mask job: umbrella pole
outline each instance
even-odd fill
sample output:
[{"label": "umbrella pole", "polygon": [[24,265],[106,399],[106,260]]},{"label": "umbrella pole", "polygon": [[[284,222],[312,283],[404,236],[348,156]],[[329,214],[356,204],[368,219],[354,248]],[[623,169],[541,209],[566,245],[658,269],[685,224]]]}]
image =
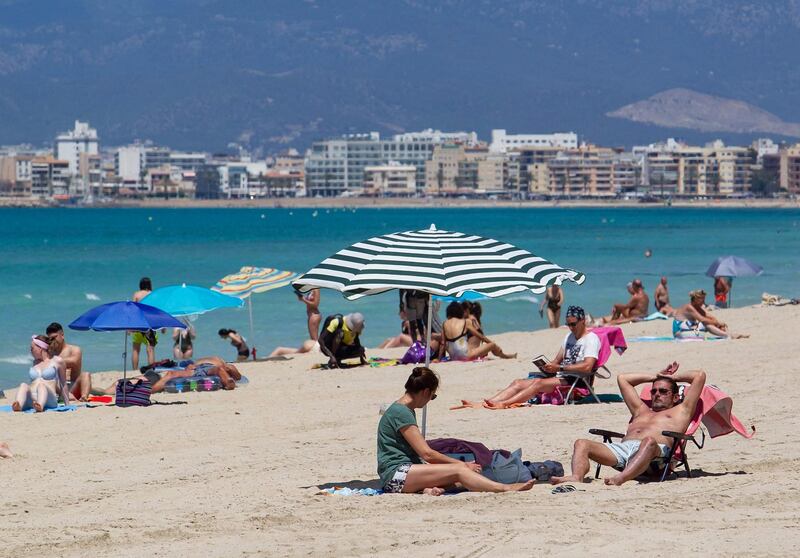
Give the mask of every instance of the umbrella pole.
[{"label": "umbrella pole", "polygon": [[[431,350],[430,346],[431,342],[432,320],[432,296],[429,292],[428,305],[426,334],[425,357],[425,366],[429,368],[431,359]],[[423,438],[424,438],[426,434],[427,412],[427,404],[423,407],[422,414],[422,426],[421,430]]]},{"label": "umbrella pole", "polygon": [[125,330],[124,342],[123,357],[123,406],[127,405],[126,404],[126,390],[124,389],[126,380],[127,352],[128,332],[129,331]]},{"label": "umbrella pole", "polygon": [[254,339],[253,311],[252,306],[252,295],[248,299],[248,304],[249,318],[251,351],[255,348]]}]

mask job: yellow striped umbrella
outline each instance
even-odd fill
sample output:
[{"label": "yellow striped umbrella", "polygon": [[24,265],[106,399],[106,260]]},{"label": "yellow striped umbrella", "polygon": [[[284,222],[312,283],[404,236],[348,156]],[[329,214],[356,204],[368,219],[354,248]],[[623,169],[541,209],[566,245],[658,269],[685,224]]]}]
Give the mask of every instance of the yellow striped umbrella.
[{"label": "yellow striped umbrella", "polygon": [[219,280],[211,289],[224,294],[248,300],[251,342],[253,340],[253,315],[251,294],[260,293],[274,289],[287,286],[294,280],[299,277],[298,273],[270,268],[265,268],[250,266],[244,266],[236,273],[228,275]]}]

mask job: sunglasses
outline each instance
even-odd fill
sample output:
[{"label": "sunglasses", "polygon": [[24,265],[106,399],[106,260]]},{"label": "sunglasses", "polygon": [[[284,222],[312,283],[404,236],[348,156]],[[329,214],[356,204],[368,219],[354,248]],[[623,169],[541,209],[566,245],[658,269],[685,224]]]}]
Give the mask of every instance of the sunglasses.
[{"label": "sunglasses", "polygon": [[651,388],[650,392],[651,396],[656,394],[657,393],[661,395],[666,395],[672,393],[672,390],[671,390],[667,388]]},{"label": "sunglasses", "polygon": [[438,395],[434,393],[431,397],[430,399],[431,401],[436,399]]},{"label": "sunglasses", "polygon": [[574,321],[576,322],[565,322],[566,326],[570,328],[575,327],[579,324],[579,321]]}]

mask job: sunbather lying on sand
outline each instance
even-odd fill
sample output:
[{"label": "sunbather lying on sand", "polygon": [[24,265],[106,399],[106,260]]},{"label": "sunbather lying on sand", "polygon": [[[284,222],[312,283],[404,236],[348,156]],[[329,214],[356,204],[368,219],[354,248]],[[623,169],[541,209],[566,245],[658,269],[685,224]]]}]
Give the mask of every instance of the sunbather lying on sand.
[{"label": "sunbather lying on sand", "polygon": [[535,484],[532,480],[525,483],[503,484],[491,480],[480,474],[481,466],[473,462],[468,463],[448,457],[430,448],[417,426],[414,410],[423,407],[436,398],[439,380],[433,371],[425,367],[415,367],[405,385],[405,394],[385,410],[378,427],[377,447],[378,473],[384,486],[384,491],[390,493],[423,493],[431,495],[440,495],[449,487],[459,485],[471,491],[498,492],[529,490]]},{"label": "sunbather lying on sand", "polygon": [[[582,482],[589,471],[589,459],[601,464],[614,467],[622,471],[613,477],[605,479],[605,485],[620,485],[644,473],[653,461],[663,461],[668,454],[672,440],[662,434],[664,430],[684,433],[689,424],[705,384],[706,374],[700,370],[677,374],[678,364],[673,363],[656,374],[624,374],[617,377],[620,391],[632,416],[625,435],[621,442],[609,443],[580,439],[575,442],[572,460],[572,475],[552,478],[551,483]],[[635,386],[652,381],[651,395],[652,399],[651,406],[646,405],[640,398]],[[686,382],[690,384],[681,403],[677,382]]]},{"label": "sunbather lying on sand", "polygon": [[[219,357],[215,356],[198,358],[183,370],[169,370],[161,374],[152,370],[132,379],[145,379],[151,382],[152,393],[161,392],[168,381],[173,379],[196,376],[218,376],[224,389],[231,390],[235,388],[236,382],[242,377],[235,365],[227,363]],[[116,393],[117,380],[104,390],[93,390],[93,394],[98,394],[112,395]]]},{"label": "sunbather lying on sand", "polygon": [[462,400],[462,405],[466,406],[502,409],[519,405],[540,394],[551,392],[561,385],[569,385],[569,381],[563,376],[564,372],[587,374],[592,373],[598,358],[601,344],[599,337],[595,333],[587,331],[584,309],[577,306],[569,306],[566,315],[566,324],[570,330],[554,360],[544,365],[544,371],[551,377],[514,380],[510,385],[493,396],[478,403]]}]

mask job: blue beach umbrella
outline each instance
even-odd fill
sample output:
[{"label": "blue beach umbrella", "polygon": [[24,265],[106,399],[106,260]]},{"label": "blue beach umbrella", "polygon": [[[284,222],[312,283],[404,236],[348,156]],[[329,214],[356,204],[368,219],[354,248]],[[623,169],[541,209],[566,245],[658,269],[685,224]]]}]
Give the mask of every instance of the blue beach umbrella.
[{"label": "blue beach umbrella", "polygon": [[202,314],[214,310],[222,308],[235,308],[242,307],[244,303],[242,299],[224,294],[201,286],[189,285],[184,284],[167,286],[155,290],[142,299],[142,303],[155,307],[174,316],[182,316]]},{"label": "blue beach umbrella", "polygon": [[763,268],[741,257],[731,255],[717,258],[706,271],[706,275],[710,277],[716,277],[720,276],[727,277],[757,276],[763,273]]},{"label": "blue beach umbrella", "polygon": [[[756,264],[738,256],[729,255],[720,257],[715,260],[706,271],[707,277],[734,277],[757,276],[763,274],[763,268]],[[732,284],[729,295],[730,297],[730,305],[732,305]]]},{"label": "blue beach umbrella", "polygon": [[[123,357],[123,375],[126,380],[127,347],[128,331],[145,331],[169,327],[186,328],[184,324],[171,315],[155,307],[145,304],[127,301],[121,301],[108,303],[92,308],[71,322],[68,327],[75,330],[84,331],[90,330],[106,332],[111,331],[125,331],[125,339]],[[123,405],[125,402],[125,394],[123,390]]]}]

